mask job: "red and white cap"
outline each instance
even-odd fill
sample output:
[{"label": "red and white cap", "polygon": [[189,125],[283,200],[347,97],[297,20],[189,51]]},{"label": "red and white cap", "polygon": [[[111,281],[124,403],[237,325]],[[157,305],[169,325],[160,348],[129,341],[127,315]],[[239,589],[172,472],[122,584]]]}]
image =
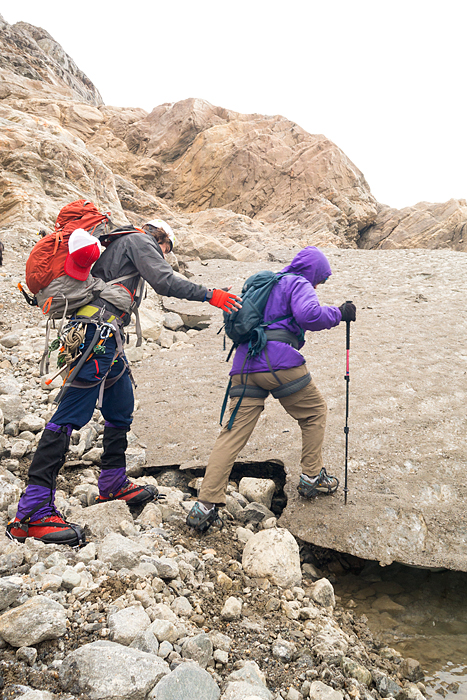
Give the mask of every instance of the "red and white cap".
[{"label": "red and white cap", "polygon": [[92,266],[100,256],[100,249],[98,241],[86,231],[83,229],[76,229],[70,236],[68,243],[68,254],[65,263],[64,270],[66,274],[75,279],[82,281],[86,280],[90,272]]},{"label": "red and white cap", "polygon": [[169,238],[171,245],[171,251],[174,246],[174,234],[173,230],[168,223],[160,219],[157,219],[149,221],[144,225],[149,225],[155,228],[163,229],[167,234]]}]

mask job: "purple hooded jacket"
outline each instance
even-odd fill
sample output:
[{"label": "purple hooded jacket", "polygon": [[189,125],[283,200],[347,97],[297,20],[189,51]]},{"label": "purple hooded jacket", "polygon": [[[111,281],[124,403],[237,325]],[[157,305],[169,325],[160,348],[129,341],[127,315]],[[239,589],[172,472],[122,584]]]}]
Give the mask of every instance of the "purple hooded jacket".
[{"label": "purple hooded jacket", "polygon": [[[266,321],[289,314],[294,316],[270,325],[269,329],[285,329],[299,337],[301,330],[317,331],[331,328],[338,325],[342,319],[340,310],[334,306],[320,306],[314,287],[332,274],[328,259],[318,248],[311,246],[301,250],[295,257],[281,272],[290,273],[280,279],[272,290],[267,303],[264,317]],[[301,365],[305,362],[304,357],[290,345],[282,342],[268,341],[267,350],[271,366],[274,370],[287,369]],[[249,344],[242,344],[237,348],[230,375],[239,374],[242,370],[249,373],[270,371],[264,351],[256,357],[248,359],[244,366]]]}]

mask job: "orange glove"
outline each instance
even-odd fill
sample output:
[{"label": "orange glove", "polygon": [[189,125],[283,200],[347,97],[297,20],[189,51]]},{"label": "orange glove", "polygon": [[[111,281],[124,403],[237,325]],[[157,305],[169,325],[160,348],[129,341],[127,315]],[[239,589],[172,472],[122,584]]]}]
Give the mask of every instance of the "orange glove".
[{"label": "orange glove", "polygon": [[230,313],[237,308],[239,308],[238,299],[237,295],[228,292],[221,289],[213,289],[212,292],[212,296],[209,300],[209,303],[214,306],[219,308],[228,313]]}]

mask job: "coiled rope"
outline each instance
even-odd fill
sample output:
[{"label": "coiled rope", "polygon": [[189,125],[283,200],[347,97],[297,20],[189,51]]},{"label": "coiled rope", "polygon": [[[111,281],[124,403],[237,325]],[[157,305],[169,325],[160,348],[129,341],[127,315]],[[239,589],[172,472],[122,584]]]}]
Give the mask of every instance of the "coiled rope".
[{"label": "coiled rope", "polygon": [[61,349],[57,359],[57,365],[60,367],[71,364],[77,358],[79,348],[83,344],[86,333],[86,329],[85,325],[79,325],[71,328],[63,341],[63,346]]}]

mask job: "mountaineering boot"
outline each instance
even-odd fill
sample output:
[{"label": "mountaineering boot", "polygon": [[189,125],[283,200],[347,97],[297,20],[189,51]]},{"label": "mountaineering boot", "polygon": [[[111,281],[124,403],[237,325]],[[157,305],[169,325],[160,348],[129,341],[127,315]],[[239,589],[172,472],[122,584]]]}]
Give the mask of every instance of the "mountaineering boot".
[{"label": "mountaineering boot", "polygon": [[96,504],[116,500],[122,500],[126,502],[128,506],[139,506],[158,498],[158,490],[155,486],[151,485],[140,486],[131,482],[127,478],[117,492],[108,492],[107,496],[100,495],[96,497],[95,502]]},{"label": "mountaineering boot", "polygon": [[218,513],[217,507],[214,505],[210,508],[197,501],[190,511],[186,519],[186,524],[191,527],[200,532],[206,532],[211,525],[215,523],[220,525],[222,527],[223,523]]},{"label": "mountaineering boot", "polygon": [[301,474],[298,487],[297,488],[299,494],[303,497],[309,499],[318,495],[319,494],[332,494],[337,490],[339,483],[338,479],[335,477],[327,474],[326,469],[323,467],[320,472],[316,477],[312,478],[304,474]]},{"label": "mountaineering boot", "polygon": [[29,537],[43,542],[47,544],[61,544],[68,545],[72,547],[83,547],[86,543],[85,533],[79,525],[66,522],[62,516],[56,511],[53,515],[43,517],[39,520],[29,521],[27,523],[25,518],[19,519],[17,517],[7,525],[6,534],[9,539],[24,542]]}]

